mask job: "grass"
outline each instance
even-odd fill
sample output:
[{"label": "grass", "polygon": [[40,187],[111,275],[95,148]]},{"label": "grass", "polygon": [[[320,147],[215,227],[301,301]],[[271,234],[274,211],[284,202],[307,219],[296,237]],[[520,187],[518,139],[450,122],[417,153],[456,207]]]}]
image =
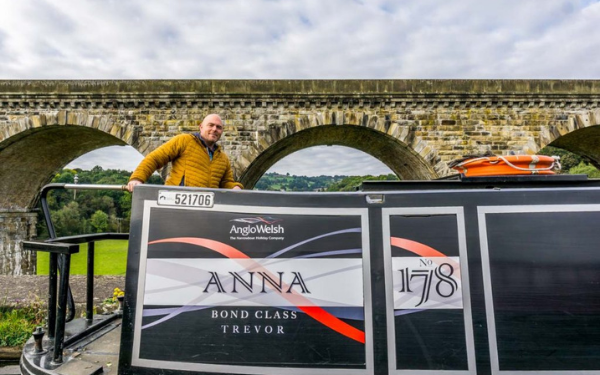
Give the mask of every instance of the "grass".
[{"label": "grass", "polygon": [[[105,240],[96,242],[95,248],[94,275],[125,275],[126,271],[128,241],[124,240]],[[79,253],[72,255],[71,260],[70,275],[83,275],[87,274],[87,244],[81,244]],[[49,261],[49,254],[44,252],[38,252],[37,263],[37,275],[48,275]]]}]

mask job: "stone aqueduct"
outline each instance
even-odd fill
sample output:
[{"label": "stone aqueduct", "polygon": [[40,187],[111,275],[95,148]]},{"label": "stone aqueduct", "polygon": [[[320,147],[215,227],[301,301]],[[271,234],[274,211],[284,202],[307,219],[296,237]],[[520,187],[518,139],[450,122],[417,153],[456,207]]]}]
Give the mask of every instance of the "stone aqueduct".
[{"label": "stone aqueduct", "polygon": [[211,112],[220,113],[226,121],[225,134],[221,142],[230,156],[237,177],[250,189],[271,165],[292,152],[312,146],[329,144],[353,147],[374,156],[386,164],[402,179],[430,179],[450,174],[446,163],[463,155],[491,151],[497,154],[532,154],[549,144],[581,154],[600,167],[600,81],[422,80],[192,80],[188,81],[0,81],[0,274],[20,274],[34,272],[33,256],[21,249],[21,241],[35,237],[36,208],[40,188],[49,181],[55,172],[77,157],[100,147],[129,144],[145,155],[176,134],[196,130],[199,119]]}]

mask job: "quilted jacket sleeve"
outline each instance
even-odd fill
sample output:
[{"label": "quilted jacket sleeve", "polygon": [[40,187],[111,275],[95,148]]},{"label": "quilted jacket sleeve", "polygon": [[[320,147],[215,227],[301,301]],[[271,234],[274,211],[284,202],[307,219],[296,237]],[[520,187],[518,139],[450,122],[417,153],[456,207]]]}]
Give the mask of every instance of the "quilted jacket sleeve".
[{"label": "quilted jacket sleeve", "polygon": [[227,159],[226,169],[221,180],[220,185],[219,187],[222,188],[231,189],[236,186],[240,187],[242,189],[244,188],[242,184],[238,182],[235,182],[230,164],[228,160]]},{"label": "quilted jacket sleeve", "polygon": [[159,147],[144,158],[130,177],[130,181],[136,179],[144,182],[157,170],[163,167],[180,155],[185,145],[183,135],[178,135]]}]

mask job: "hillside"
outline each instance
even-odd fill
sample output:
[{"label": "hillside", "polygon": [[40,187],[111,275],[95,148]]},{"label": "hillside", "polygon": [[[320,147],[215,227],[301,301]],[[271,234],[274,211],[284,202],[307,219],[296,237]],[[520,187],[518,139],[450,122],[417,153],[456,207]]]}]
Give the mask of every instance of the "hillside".
[{"label": "hillside", "polygon": [[313,177],[292,175],[288,174],[284,175],[276,173],[266,173],[255,186],[254,190],[273,191],[353,191],[365,180],[397,180],[396,176],[392,174],[387,175],[373,176],[369,175],[365,176],[340,176],[342,175],[328,176],[323,175]]}]

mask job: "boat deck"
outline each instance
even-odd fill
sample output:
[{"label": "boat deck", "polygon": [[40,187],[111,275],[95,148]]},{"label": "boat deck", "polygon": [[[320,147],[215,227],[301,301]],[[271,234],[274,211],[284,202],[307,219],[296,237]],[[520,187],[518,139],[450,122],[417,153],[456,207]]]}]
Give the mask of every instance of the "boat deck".
[{"label": "boat deck", "polygon": [[[63,363],[58,365],[52,363],[52,350],[48,350],[52,345],[52,340],[45,338],[42,347],[48,351],[42,354],[34,354],[35,344],[32,338],[28,341],[23,351],[20,365],[22,374],[39,374],[84,375],[107,374],[117,374],[120,345],[121,329],[121,318],[117,318],[92,334],[85,335],[79,340],[65,347],[63,357]],[[85,332],[90,325],[83,319],[77,319],[66,325],[66,338]],[[104,318],[101,316],[93,321],[99,321]]]}]

